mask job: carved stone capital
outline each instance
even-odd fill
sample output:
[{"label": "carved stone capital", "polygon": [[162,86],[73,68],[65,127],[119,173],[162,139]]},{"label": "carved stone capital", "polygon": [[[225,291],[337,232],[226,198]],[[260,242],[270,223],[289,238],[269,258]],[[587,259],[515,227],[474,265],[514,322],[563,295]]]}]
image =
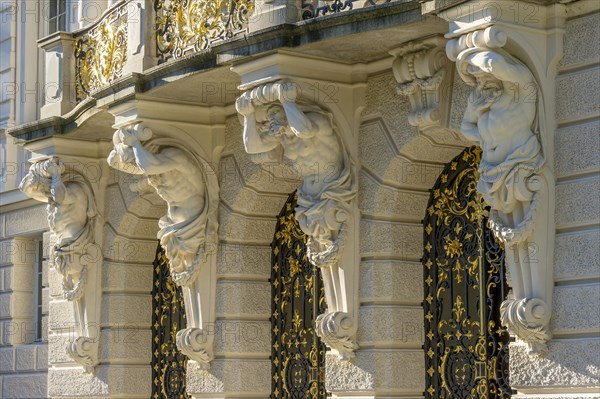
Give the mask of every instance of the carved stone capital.
[{"label": "carved stone capital", "polygon": [[444,101],[444,89],[448,84],[452,70],[452,64],[446,56],[444,49],[446,41],[443,37],[439,36],[419,41],[409,42],[389,52],[395,57],[393,64],[393,72],[398,84],[397,88],[399,94],[408,96],[412,109],[408,119],[410,124],[423,130],[435,126],[445,127],[448,123],[448,109],[450,101]]},{"label": "carved stone capital", "polygon": [[98,350],[99,338],[90,336],[90,331],[95,330],[100,322],[99,308],[101,292],[98,275],[101,252],[96,244],[95,235],[96,219],[98,215],[93,188],[83,175],[74,169],[67,171],[63,162],[57,156],[34,162],[20,184],[20,190],[30,197],[47,203],[48,222],[51,232],[56,236],[56,243],[51,250],[50,259],[50,266],[62,276],[62,293],[64,298],[72,304],[76,322],[75,339],[65,348],[74,361],[84,366],[86,371],[91,372],[98,363]]},{"label": "carved stone capital", "polygon": [[197,361],[201,368],[205,369],[209,367],[210,363],[214,357],[212,341],[208,338],[208,334],[199,328],[185,328],[185,329],[178,331],[176,340],[178,349],[190,359]]},{"label": "carved stone capital", "polygon": [[489,225],[495,235],[505,246],[505,261],[511,277],[512,292],[501,307],[501,320],[510,332],[529,345],[530,352],[543,352],[551,335],[549,329],[553,281],[554,212],[554,177],[546,160],[548,135],[544,105],[542,99],[547,94],[537,80],[539,73],[507,50],[508,34],[500,27],[494,25],[468,31],[450,40],[446,47],[448,57],[455,61],[460,77],[472,88],[460,130],[466,138],[482,147],[482,158],[479,168],[480,177],[477,188],[491,208]]},{"label": "carved stone capital", "polygon": [[347,313],[338,311],[325,313],[318,316],[315,323],[315,330],[318,336],[330,347],[336,351],[341,359],[346,360],[355,357],[354,351],[358,348],[356,337],[357,326],[355,319]]},{"label": "carved stone capital", "polygon": [[66,349],[71,358],[84,367],[87,372],[92,372],[95,365],[98,365],[98,353],[99,349],[98,344],[98,338],[92,339],[80,335],[67,345]]},{"label": "carved stone capital", "polygon": [[[244,141],[246,149],[256,162],[285,160],[294,164],[301,173],[303,180],[299,187],[295,216],[303,232],[308,236],[307,255],[312,264],[321,269],[325,290],[327,312],[317,319],[317,332],[325,343],[343,358],[349,358],[356,347],[357,306],[354,301],[357,280],[355,258],[350,253],[352,246],[345,245],[349,237],[354,237],[356,225],[354,218],[357,214],[354,200],[357,190],[357,180],[355,166],[336,122],[335,115],[322,106],[302,97],[303,90],[298,84],[288,81],[279,81],[260,85],[243,93],[236,102],[236,107],[244,120]],[[314,165],[326,166],[331,171],[326,178],[314,178]]]},{"label": "carved stone capital", "polygon": [[[212,167],[191,148],[167,137],[154,137],[153,130],[143,122],[133,125],[125,126],[116,131],[113,137],[114,148],[108,158],[109,165],[126,173],[141,174],[147,178],[148,185],[167,203],[168,211],[158,222],[160,229],[157,235],[169,261],[170,275],[176,285],[182,288],[187,322],[187,328],[177,333],[177,345],[189,358],[198,362],[202,367],[207,368],[212,357],[213,336],[201,340],[203,323],[214,323],[214,311],[216,279],[216,258],[218,219],[218,181]],[[142,192],[148,189],[137,184],[132,190]]]}]

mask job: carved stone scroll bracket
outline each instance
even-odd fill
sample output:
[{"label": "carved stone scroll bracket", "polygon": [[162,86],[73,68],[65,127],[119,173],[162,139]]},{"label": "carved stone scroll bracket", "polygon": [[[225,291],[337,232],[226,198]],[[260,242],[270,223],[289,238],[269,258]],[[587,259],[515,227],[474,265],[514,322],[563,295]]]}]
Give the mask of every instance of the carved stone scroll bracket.
[{"label": "carved stone scroll bracket", "polygon": [[456,63],[459,75],[472,89],[460,130],[466,138],[482,147],[482,159],[479,169],[480,177],[477,188],[491,208],[489,225],[497,239],[505,244],[505,261],[511,277],[512,291],[501,306],[501,320],[511,333],[527,344],[530,353],[543,354],[547,349],[546,343],[551,337],[549,326],[552,309],[554,233],[554,212],[555,181],[548,158],[551,133],[545,118],[544,99],[554,92],[536,79],[540,74],[535,65],[529,65],[512,54],[518,43],[515,39],[509,47],[511,33],[498,26],[489,24],[479,29],[474,28],[459,35],[448,34],[451,38],[446,47],[448,57]]},{"label": "carved stone scroll bracket", "polygon": [[[167,137],[154,137],[153,129],[143,122],[120,127],[113,136],[114,148],[108,158],[109,165],[126,173],[141,174],[147,178],[148,184],[167,203],[168,211],[159,221],[160,230],[157,234],[169,263],[171,277],[176,285],[182,288],[187,323],[187,327],[177,332],[177,347],[202,368],[209,368],[213,356],[213,344],[214,336],[211,332],[215,322],[216,266],[219,191],[216,171],[191,145],[185,146],[179,140]],[[137,191],[139,187],[131,187]]]},{"label": "carved stone scroll bracket", "polygon": [[73,360],[84,367],[87,372],[92,372],[98,363],[101,290],[99,273],[102,256],[96,240],[96,229],[98,214],[93,188],[83,175],[75,170],[66,170],[65,165],[57,156],[52,158],[35,161],[21,183],[20,190],[30,197],[47,203],[48,221],[50,229],[56,238],[56,243],[51,250],[50,259],[50,266],[62,276],[62,292],[64,299],[72,303],[76,327],[72,333],[66,350]]},{"label": "carved stone scroll bracket", "polygon": [[[280,80],[272,83],[259,84],[242,94],[235,105],[244,120],[244,141],[247,151],[256,161],[280,159],[284,162],[293,162],[302,173],[302,181],[298,189],[298,198],[295,215],[301,229],[308,236],[307,255],[312,264],[320,269],[323,280],[327,310],[316,318],[316,332],[327,346],[342,359],[351,358],[358,347],[356,337],[358,322],[358,256],[355,251],[358,246],[357,219],[359,214],[355,200],[357,189],[356,167],[349,150],[348,137],[340,130],[339,114],[314,102],[313,97],[303,95],[311,92],[299,82],[288,80]],[[326,179],[315,179],[309,165],[326,165],[332,172]]]},{"label": "carved stone scroll bracket", "polygon": [[398,84],[398,93],[407,96],[411,104],[412,110],[408,118],[410,124],[422,130],[432,127],[448,127],[449,109],[451,101],[448,97],[452,75],[453,66],[446,56],[444,49],[447,40],[440,36],[436,36],[420,41],[409,42],[389,52],[395,57],[393,64],[393,72]]}]

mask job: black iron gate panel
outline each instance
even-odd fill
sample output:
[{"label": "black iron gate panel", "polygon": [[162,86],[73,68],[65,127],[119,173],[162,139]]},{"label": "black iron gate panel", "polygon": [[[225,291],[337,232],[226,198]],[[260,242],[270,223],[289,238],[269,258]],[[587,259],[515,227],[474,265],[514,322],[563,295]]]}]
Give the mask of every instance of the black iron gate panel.
[{"label": "black iron gate panel", "polygon": [[274,239],[271,245],[272,253],[271,286],[272,290],[271,339],[272,384],[271,399],[321,399],[326,397],[324,385],[324,365],[326,348],[315,333],[314,319],[325,310],[324,292],[320,271],[309,262],[306,253],[307,236],[302,232],[294,216],[297,198],[296,193],[291,194],[279,215]]},{"label": "black iron gate panel", "polygon": [[186,327],[185,308],[181,289],[175,285],[170,276],[168,260],[162,247],[159,243],[153,266],[152,314],[152,399],[188,399],[189,397],[186,392],[186,371],[187,357],[179,351],[176,345],[176,332]]},{"label": "black iron gate panel", "polygon": [[501,302],[506,296],[504,261],[504,251],[487,226],[489,208],[476,190],[481,149],[472,146],[464,151],[446,166],[432,191],[426,213],[424,234],[425,324],[426,398],[445,399],[501,399],[510,398],[511,391],[508,379],[508,349],[509,335],[501,325],[499,311]]}]

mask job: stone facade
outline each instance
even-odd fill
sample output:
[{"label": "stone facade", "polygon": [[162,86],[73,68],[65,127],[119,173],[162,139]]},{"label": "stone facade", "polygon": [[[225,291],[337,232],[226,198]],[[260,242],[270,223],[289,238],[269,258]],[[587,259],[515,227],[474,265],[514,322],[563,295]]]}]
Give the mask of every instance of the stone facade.
[{"label": "stone facade", "polygon": [[[101,14],[93,22],[80,17],[82,31],[49,35],[27,19],[24,43],[39,43],[48,66],[43,73],[21,65],[30,54],[16,53],[11,70],[23,69],[11,79],[31,79],[60,89],[27,112],[14,113],[2,134],[4,159],[0,229],[0,398],[150,397],[152,382],[152,268],[161,218],[175,215],[177,200],[156,188],[167,181],[152,180],[166,160],[157,155],[155,173],[137,163],[141,171],[113,168],[105,161],[113,149],[125,152],[134,147],[119,133],[147,127],[153,134],[140,141],[155,156],[154,148],[179,148],[201,165],[202,179],[216,208],[214,243],[206,238],[203,278],[180,284],[198,301],[198,328],[212,337],[197,343],[189,336],[177,341],[194,359],[187,364],[187,390],[192,398],[263,398],[271,396],[271,244],[279,212],[289,195],[308,179],[326,178],[332,166],[314,155],[318,150],[294,153],[296,142],[282,140],[269,162],[255,163],[264,154],[248,153],[248,120],[235,102],[246,93],[256,107],[274,102],[277,84],[291,85],[296,91],[280,102],[290,127],[298,117],[311,133],[316,114],[326,115],[355,182],[357,193],[342,208],[349,214],[335,223],[318,214],[316,220],[334,237],[343,229],[348,232],[332,260],[314,262],[338,289],[325,294],[339,301],[334,317],[320,328],[353,345],[330,342],[325,368],[325,386],[334,398],[425,398],[423,222],[431,190],[445,165],[473,142],[460,131],[474,89],[461,68],[459,50],[484,49],[521,62],[534,76],[544,126],[541,139],[547,168],[554,176],[546,197],[555,211],[536,223],[547,235],[536,235],[528,249],[553,248],[548,275],[530,273],[531,280],[547,289],[532,295],[551,308],[546,353],[533,353],[531,343],[517,333],[510,345],[510,382],[516,398],[598,398],[600,386],[600,177],[599,132],[600,8],[593,0],[488,2],[458,1],[396,1],[364,7],[355,2],[354,9],[303,21],[295,3],[256,1],[242,30],[216,30],[205,52],[188,45],[183,53],[156,46],[154,0],[102,1]],[[16,190],[30,165],[58,156],[67,167],[60,177],[65,181],[75,173],[91,188],[98,212],[93,231],[95,280],[82,309],[64,296],[63,276],[48,264],[56,256],[46,206]],[[82,64],[70,57],[84,39],[93,45],[98,25],[123,35],[123,65]],[[68,349],[82,332],[76,328],[79,308],[92,318],[84,335],[98,346],[94,364],[82,364]],[[268,112],[255,118],[259,129],[275,129]],[[298,169],[306,158],[314,162],[314,175]],[[318,184],[320,196],[332,187]],[[280,31],[263,30],[287,22]],[[307,234],[324,245],[323,236]],[[81,85],[86,75],[97,79]]]}]

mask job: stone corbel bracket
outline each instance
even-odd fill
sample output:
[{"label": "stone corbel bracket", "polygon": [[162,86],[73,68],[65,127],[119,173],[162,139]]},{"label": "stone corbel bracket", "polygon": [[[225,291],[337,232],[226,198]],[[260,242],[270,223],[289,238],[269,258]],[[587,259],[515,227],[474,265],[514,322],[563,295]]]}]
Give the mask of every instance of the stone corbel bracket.
[{"label": "stone corbel bracket", "polygon": [[453,69],[453,65],[446,56],[445,51],[446,39],[440,36],[436,36],[419,41],[408,42],[390,52],[395,58],[393,65],[393,72],[398,84],[397,89],[399,94],[407,96],[411,104],[412,110],[408,117],[409,123],[422,131],[432,127],[447,127],[449,115],[449,98],[444,101],[444,96],[450,93],[448,89]]},{"label": "stone corbel bracket", "polygon": [[51,248],[50,261],[51,267],[62,276],[62,292],[64,299],[72,303],[76,326],[68,344],[66,350],[73,360],[84,367],[87,372],[92,372],[98,363],[100,332],[100,314],[101,292],[100,267],[102,260],[102,253],[98,245],[96,228],[99,215],[92,186],[83,174],[73,169],[66,170],[65,165],[57,156],[48,159],[38,160],[32,164],[29,171],[20,184],[20,190],[32,198],[48,203],[47,209],[49,226],[56,239],[56,244]]},{"label": "stone corbel bracket", "polygon": [[[298,189],[298,204],[295,211],[296,218],[302,231],[308,236],[307,255],[312,264],[320,269],[324,285],[327,310],[316,318],[315,330],[323,342],[342,359],[353,358],[358,347],[356,335],[358,327],[358,303],[357,299],[358,267],[355,251],[358,246],[358,213],[356,201],[357,185],[356,167],[340,128],[340,113],[324,107],[314,101],[314,96],[305,95],[311,92],[303,82],[288,79],[246,86],[247,90],[237,100],[236,107],[244,121],[244,140],[247,152],[253,155],[255,161],[293,162],[302,173],[303,179]],[[314,180],[314,171],[310,172],[308,165],[324,165],[335,172],[327,178]]]},{"label": "stone corbel bracket", "polygon": [[214,356],[213,346],[214,336],[211,332],[215,322],[216,262],[218,239],[218,214],[219,188],[216,171],[191,146],[167,137],[153,138],[153,131],[144,122],[120,127],[113,136],[114,148],[108,158],[109,165],[124,172],[145,175],[149,184],[168,205],[168,213],[159,220],[160,229],[157,235],[169,261],[170,275],[176,285],[182,288],[187,322],[187,327],[177,332],[177,346],[189,359],[197,362],[201,368],[208,369]]},{"label": "stone corbel bracket", "polygon": [[[543,100],[553,96],[553,87],[547,87],[546,65],[527,64],[511,54],[511,48],[523,53],[520,43],[526,35],[519,36],[519,40],[510,40],[511,33],[501,27],[488,24],[480,29],[472,28],[459,34],[447,34],[450,39],[446,47],[448,57],[456,63],[459,74],[467,84],[474,87],[470,95],[461,128],[463,135],[483,148],[478,189],[491,207],[489,225],[498,239],[505,244],[505,261],[511,278],[512,292],[501,306],[501,320],[511,333],[527,344],[530,353],[543,353],[547,351],[547,342],[551,337],[549,326],[552,308],[554,239],[555,231],[554,221],[555,181],[548,158],[551,133]],[[535,76],[540,76],[545,79],[541,84]]]}]

